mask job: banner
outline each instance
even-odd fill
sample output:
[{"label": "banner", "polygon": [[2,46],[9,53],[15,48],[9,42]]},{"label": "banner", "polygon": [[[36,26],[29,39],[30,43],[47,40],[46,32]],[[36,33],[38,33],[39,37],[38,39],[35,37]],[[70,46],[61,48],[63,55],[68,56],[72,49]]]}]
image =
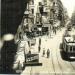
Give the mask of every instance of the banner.
[{"label": "banner", "polygon": [[26,54],[26,63],[31,62],[39,62],[39,55],[37,54]]}]

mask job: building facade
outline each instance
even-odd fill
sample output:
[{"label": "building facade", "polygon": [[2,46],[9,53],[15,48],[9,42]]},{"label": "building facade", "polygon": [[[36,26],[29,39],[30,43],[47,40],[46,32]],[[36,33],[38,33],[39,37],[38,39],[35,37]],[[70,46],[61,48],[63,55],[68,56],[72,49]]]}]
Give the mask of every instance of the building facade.
[{"label": "building facade", "polygon": [[27,5],[25,13],[24,11],[23,22],[22,20],[23,24],[22,22],[23,28],[24,33],[25,31],[28,32],[28,31],[31,32],[33,27],[35,26],[33,25],[37,26],[37,24],[42,25],[42,27],[44,27],[48,28],[49,31],[51,31],[52,27],[56,26],[54,27],[56,27],[65,25],[64,24],[64,9],[62,4],[60,0],[37,0],[39,1],[35,0],[30,0],[28,4]]}]

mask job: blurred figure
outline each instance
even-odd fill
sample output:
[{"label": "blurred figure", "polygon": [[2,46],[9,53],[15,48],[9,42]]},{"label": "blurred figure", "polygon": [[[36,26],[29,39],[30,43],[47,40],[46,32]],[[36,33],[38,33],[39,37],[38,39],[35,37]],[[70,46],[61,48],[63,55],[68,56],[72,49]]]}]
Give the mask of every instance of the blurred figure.
[{"label": "blurred figure", "polygon": [[9,74],[12,73],[16,73],[15,70],[13,70],[12,66],[13,68],[14,57],[16,53],[17,49],[17,46],[14,42],[14,35],[12,34],[7,34],[3,36],[3,41],[4,41],[3,45],[1,49],[1,63],[0,61],[1,65],[0,63],[1,67],[0,72],[1,70],[0,74],[1,73],[7,74],[5,73]]},{"label": "blurred figure", "polygon": [[53,27],[53,33],[57,34],[56,33],[56,27]]},{"label": "blurred figure", "polygon": [[39,38],[39,42],[38,51],[39,53],[41,49],[41,38]]},{"label": "blurred figure", "polygon": [[43,57],[45,54],[45,48],[43,51]]},{"label": "blurred figure", "polygon": [[40,52],[41,47],[39,45],[38,48],[38,52]]},{"label": "blurred figure", "polygon": [[31,55],[31,52],[30,49],[28,54]]},{"label": "blurred figure", "polygon": [[47,58],[49,58],[50,54],[50,50],[48,48],[47,53]]}]

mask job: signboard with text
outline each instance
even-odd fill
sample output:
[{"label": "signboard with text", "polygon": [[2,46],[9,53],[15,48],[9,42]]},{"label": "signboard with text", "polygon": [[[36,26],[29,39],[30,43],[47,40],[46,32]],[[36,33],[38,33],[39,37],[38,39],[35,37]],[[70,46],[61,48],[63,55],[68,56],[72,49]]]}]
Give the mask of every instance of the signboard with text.
[{"label": "signboard with text", "polygon": [[25,62],[25,66],[42,66],[42,63],[39,63],[39,54],[26,54]]},{"label": "signboard with text", "polygon": [[39,55],[37,54],[26,54],[26,63],[31,62],[39,62]]}]

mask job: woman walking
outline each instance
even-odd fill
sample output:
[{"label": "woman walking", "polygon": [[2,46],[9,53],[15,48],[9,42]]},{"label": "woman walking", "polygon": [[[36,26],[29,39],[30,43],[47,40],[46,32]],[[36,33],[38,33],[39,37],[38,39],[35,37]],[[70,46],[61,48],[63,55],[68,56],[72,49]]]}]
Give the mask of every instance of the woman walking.
[{"label": "woman walking", "polygon": [[43,51],[43,57],[45,54],[45,48]]}]

